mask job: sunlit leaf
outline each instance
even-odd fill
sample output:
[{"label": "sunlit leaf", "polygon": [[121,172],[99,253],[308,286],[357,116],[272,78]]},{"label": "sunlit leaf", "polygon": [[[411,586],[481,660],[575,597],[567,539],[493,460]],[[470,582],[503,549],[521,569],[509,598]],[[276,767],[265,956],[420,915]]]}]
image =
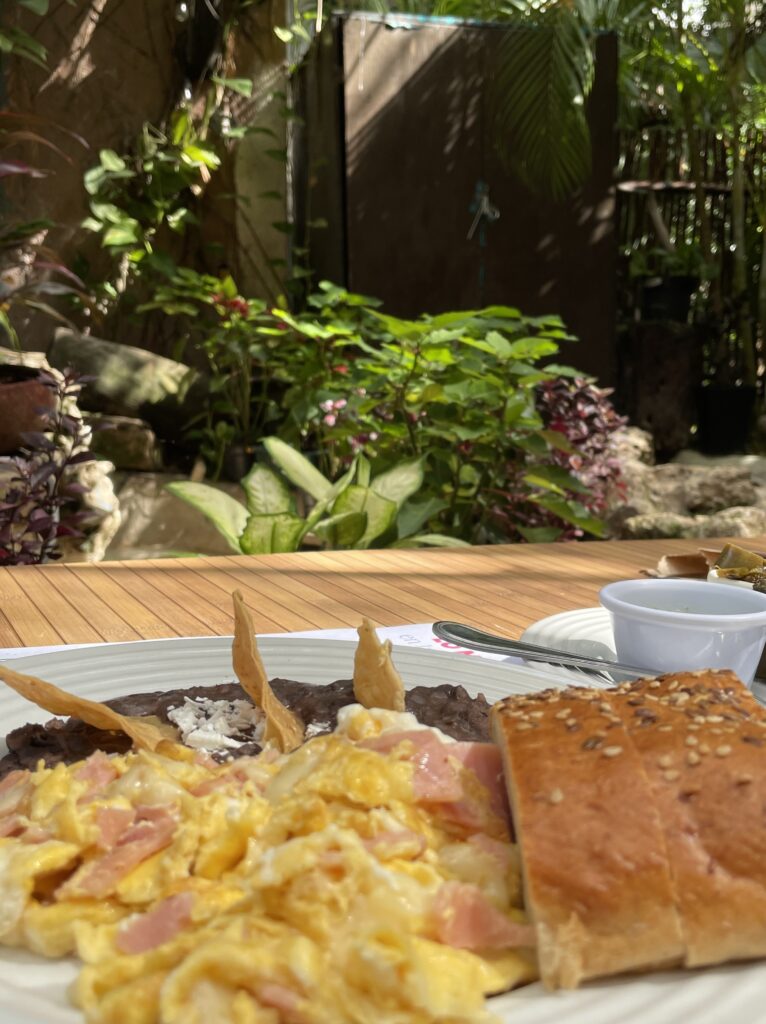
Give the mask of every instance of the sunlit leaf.
[{"label": "sunlit leaf", "polygon": [[117,172],[125,171],[127,166],[125,162],[117,153],[110,149],[102,149],[99,154],[100,163],[103,168],[108,171]]},{"label": "sunlit leaf", "polygon": [[233,551],[239,553],[241,549],[239,539],[248,521],[248,510],[238,501],[224,492],[208,485],[191,481],[177,481],[166,484],[166,490],[201,512],[216,528],[225,539]]},{"label": "sunlit leaf", "polygon": [[211,76],[213,82],[243,96],[248,97],[252,96],[253,86],[253,81],[248,78],[225,78],[217,76]]}]

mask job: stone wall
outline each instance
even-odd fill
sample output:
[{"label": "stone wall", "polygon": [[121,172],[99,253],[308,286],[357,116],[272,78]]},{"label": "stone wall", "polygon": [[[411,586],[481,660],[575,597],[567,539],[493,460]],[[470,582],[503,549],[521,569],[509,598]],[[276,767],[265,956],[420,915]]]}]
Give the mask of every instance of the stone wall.
[{"label": "stone wall", "polygon": [[623,470],[623,492],[614,494],[608,516],[609,534],[616,539],[646,539],[668,537],[752,536],[766,533],[766,458],[754,455],[707,457],[688,450],[680,452],[671,462],[655,465],[653,438],[639,428],[628,428],[618,436],[617,451]]}]

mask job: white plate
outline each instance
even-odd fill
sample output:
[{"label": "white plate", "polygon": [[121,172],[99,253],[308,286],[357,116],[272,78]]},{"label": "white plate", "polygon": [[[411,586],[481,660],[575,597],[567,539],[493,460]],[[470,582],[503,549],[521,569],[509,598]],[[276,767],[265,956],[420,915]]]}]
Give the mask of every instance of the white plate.
[{"label": "white plate", "polygon": [[[696,972],[654,974],[630,980],[617,980],[588,986],[572,993],[545,994],[538,984],[490,1001],[491,1009],[505,1024],[719,1024],[724,1018],[737,1024],[756,1024],[764,1019],[762,993],[766,990],[766,966],[737,966]],[[44,677],[82,695],[99,699],[130,693],[231,680],[230,638],[180,639],[101,646],[34,656],[13,663],[15,668]],[[76,965],[73,960],[49,961],[21,951],[0,948],[0,1020],[2,1024],[83,1024],[81,1015],[68,1006],[64,988],[76,975]],[[472,693],[483,692],[492,701],[510,693],[528,692],[571,680],[558,671],[510,665],[428,650],[395,647],[395,661],[407,685],[463,684]],[[350,677],[355,644],[341,641],[265,638],[259,642],[269,673],[314,682]],[[575,643],[576,632],[583,627],[586,642],[609,643],[597,621],[602,609],[568,613],[570,625],[561,624],[562,615],[540,622],[525,634],[525,639],[554,643],[544,623],[553,623],[555,643]],[[5,732],[26,721],[43,721],[51,717],[23,702],[12,690],[0,693],[0,720]],[[573,634],[571,615],[579,614]]]},{"label": "white plate", "polygon": [[708,581],[726,585],[729,586],[752,589],[753,584],[744,580],[734,579],[719,575],[717,569],[710,569],[707,576]]}]

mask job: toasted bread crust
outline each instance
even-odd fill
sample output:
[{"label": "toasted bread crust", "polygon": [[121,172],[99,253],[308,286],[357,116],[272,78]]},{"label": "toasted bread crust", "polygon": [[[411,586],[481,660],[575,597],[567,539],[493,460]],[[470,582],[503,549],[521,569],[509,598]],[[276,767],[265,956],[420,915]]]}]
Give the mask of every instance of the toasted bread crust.
[{"label": "toasted bread crust", "polygon": [[642,762],[625,729],[600,690],[571,689],[506,700],[492,710],[491,719],[495,738],[502,750],[514,825],[521,851],[527,909],[537,930],[538,957],[542,981],[548,988],[572,988],[587,978],[681,962],[683,945],[661,825]]},{"label": "toasted bread crust", "polygon": [[507,699],[494,707],[491,718],[494,735],[502,750],[511,806],[522,853],[528,909],[537,929],[541,975],[547,987],[571,987],[590,977],[677,963],[693,966],[766,955],[766,711],[730,671],[675,674],[600,691],[575,688]]},{"label": "toasted bread crust", "polygon": [[[651,781],[663,828],[686,946],[685,963],[690,967],[766,955],[766,711],[732,672],[698,672],[662,677],[659,687],[634,685],[623,698],[626,726]],[[642,707],[656,717],[646,725],[646,714],[635,714]]]}]

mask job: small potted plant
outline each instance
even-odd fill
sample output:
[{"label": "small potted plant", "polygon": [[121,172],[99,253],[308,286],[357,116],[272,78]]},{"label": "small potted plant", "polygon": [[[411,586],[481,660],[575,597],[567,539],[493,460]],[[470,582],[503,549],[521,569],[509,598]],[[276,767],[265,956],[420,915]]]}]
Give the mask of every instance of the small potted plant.
[{"label": "small potted plant", "polygon": [[630,255],[630,274],[638,286],[637,306],[641,320],[658,321],[688,322],[693,298],[705,276],[705,265],[699,246],[694,243],[683,243],[670,249],[659,247],[646,250],[638,249]]},{"label": "small potted plant", "polygon": [[752,431],[758,392],[755,371],[755,348],[752,337],[743,337],[740,317],[733,304],[729,303],[720,318],[711,316],[702,324],[704,335],[705,374],[698,396],[697,446],[704,452],[710,454],[727,454],[746,451]]}]

